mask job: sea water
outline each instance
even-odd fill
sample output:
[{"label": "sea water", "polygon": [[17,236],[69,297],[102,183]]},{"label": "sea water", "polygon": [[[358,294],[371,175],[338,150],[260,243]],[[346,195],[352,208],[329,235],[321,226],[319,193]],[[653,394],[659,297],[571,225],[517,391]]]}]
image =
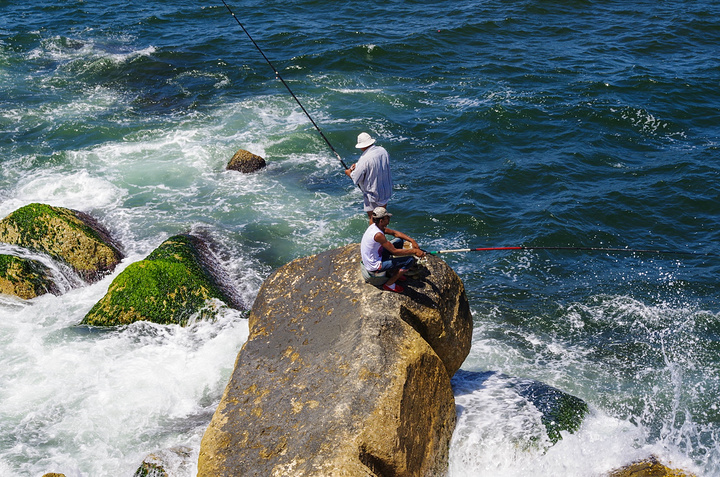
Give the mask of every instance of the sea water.
[{"label": "sea water", "polygon": [[[459,416],[450,451],[450,476],[596,476],[648,455],[701,476],[720,476],[720,332],[717,237],[720,224],[718,143],[720,4],[711,1],[601,2],[586,0],[530,1],[337,2],[301,0],[227,2],[347,164],[356,162],[355,136],[367,130],[389,151],[394,174],[393,227],[406,232],[428,250],[505,246],[624,248],[662,250],[657,254],[569,250],[488,251],[441,255],[462,278],[474,317],[473,344],[463,369],[485,378],[453,381]],[[222,2],[16,1],[0,2],[0,217],[34,201],[76,209],[96,217],[122,244],[126,257],[113,274],[91,285],[56,265],[62,293],[26,301],[0,296],[0,475],[27,476],[59,471],[70,477],[132,475],[146,455],[163,449],[184,448],[194,457],[181,475],[194,475],[199,443],[230,375],[237,352],[247,338],[247,312],[222,308],[215,321],[193,321],[185,328],[141,323],[106,331],[77,325],[118,274],[175,233],[196,232],[212,240],[217,258],[249,309],[264,278],[287,261],[358,241],[366,225],[360,193],[344,175],[341,164]],[[585,400],[591,409],[579,430],[550,445],[536,408],[507,388],[510,378],[538,380]],[[268,167],[249,176],[224,170],[229,158],[240,148],[265,157]]]}]

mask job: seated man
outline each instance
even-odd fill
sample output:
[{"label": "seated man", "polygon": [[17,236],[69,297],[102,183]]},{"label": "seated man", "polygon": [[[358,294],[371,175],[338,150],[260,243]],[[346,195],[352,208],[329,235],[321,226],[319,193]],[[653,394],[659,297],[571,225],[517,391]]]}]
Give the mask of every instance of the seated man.
[{"label": "seated man", "polygon": [[[376,207],[371,214],[373,222],[365,232],[361,241],[361,256],[364,267],[370,272],[374,273],[387,271],[390,277],[382,287],[386,290],[400,293],[404,291],[403,287],[395,283],[398,280],[405,280],[404,274],[415,261],[414,256],[423,257],[426,253],[420,249],[414,239],[401,232],[387,228],[392,215],[383,207]],[[412,248],[406,249],[402,247],[405,241],[411,242]],[[392,242],[386,239],[385,234],[392,234],[395,238]]]}]

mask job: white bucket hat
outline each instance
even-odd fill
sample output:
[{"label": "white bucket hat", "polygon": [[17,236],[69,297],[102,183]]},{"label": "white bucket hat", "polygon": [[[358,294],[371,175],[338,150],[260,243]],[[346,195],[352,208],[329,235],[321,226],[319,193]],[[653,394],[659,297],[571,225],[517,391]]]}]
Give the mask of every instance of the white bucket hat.
[{"label": "white bucket hat", "polygon": [[368,133],[364,132],[363,132],[358,135],[356,147],[362,149],[370,146],[374,144],[376,140],[372,138]]}]

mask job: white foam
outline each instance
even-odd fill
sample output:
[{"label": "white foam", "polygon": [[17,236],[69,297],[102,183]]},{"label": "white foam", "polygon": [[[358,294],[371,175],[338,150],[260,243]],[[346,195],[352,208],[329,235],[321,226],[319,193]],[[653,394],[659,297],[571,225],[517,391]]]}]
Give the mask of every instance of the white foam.
[{"label": "white foam", "polygon": [[81,170],[70,174],[54,172],[37,172],[32,176],[23,177],[17,187],[14,199],[2,204],[2,210],[6,215],[21,206],[36,202],[79,210],[86,210],[109,207],[117,205],[123,196],[125,192],[110,182],[94,175],[85,170]]},{"label": "white foam", "polygon": [[[516,327],[502,317],[509,312],[498,307],[474,316],[475,327],[471,352],[463,365],[468,369],[491,370],[513,376],[537,379],[582,398],[591,405],[591,411],[575,434],[564,433],[561,441],[548,448],[517,445],[532,435],[522,425],[532,422],[532,416],[517,411],[517,402],[503,395],[491,379],[474,392],[457,391],[456,398],[461,414],[451,450],[453,476],[492,476],[547,475],[597,476],[654,454],[668,467],[681,468],[696,475],[716,475],[719,437],[703,415],[694,416],[690,403],[708,400],[704,387],[694,385],[706,366],[712,367],[715,357],[706,357],[702,346],[697,346],[696,322],[705,322],[708,313],[677,304],[647,304],[631,296],[593,296],[585,302],[562,305],[562,313],[553,318],[569,335],[537,327],[536,318],[524,317],[532,326]],[[597,333],[614,333],[634,345],[631,362],[618,346],[605,336],[604,341],[618,350],[618,354],[597,349]]]},{"label": "white foam", "polygon": [[[187,327],[157,325],[141,322],[122,329],[100,332],[75,327],[89,308],[104,292],[111,277],[103,283],[72,291],[61,297],[45,297],[33,301],[33,305],[14,310],[2,309],[5,316],[0,325],[4,349],[0,374],[3,408],[0,412],[6,436],[14,436],[18,443],[4,458],[25,475],[40,475],[52,469],[71,475],[132,475],[144,457],[157,448],[185,445],[196,447],[226,383],[237,352],[247,337],[247,323],[243,313],[223,308],[215,321],[193,323]],[[77,467],[73,473],[66,470],[68,465]]]},{"label": "white foam", "polygon": [[66,62],[79,59],[91,60],[104,59],[108,59],[117,63],[121,63],[142,56],[151,56],[156,50],[155,46],[150,45],[146,47],[122,52],[111,52],[95,41],[90,39],[75,39],[56,36],[51,38],[44,40],[40,46],[30,51],[27,55],[28,59],[48,58],[60,62]]},{"label": "white foam", "polygon": [[635,461],[655,455],[665,456],[660,459],[691,471],[695,468],[692,462],[662,445],[647,443],[644,428],[610,416],[594,409],[583,421],[580,429],[572,434],[563,430],[561,440],[553,445],[548,439],[536,408],[507,386],[507,378],[495,373],[474,389],[460,389],[455,396],[459,417],[450,448],[450,477],[486,477],[556,476],[593,477],[607,473]]},{"label": "white foam", "polygon": [[124,53],[115,53],[107,55],[114,60],[119,63],[127,61],[138,57],[145,56],[150,56],[156,52],[156,48],[151,45],[144,48],[136,50],[129,51]]}]

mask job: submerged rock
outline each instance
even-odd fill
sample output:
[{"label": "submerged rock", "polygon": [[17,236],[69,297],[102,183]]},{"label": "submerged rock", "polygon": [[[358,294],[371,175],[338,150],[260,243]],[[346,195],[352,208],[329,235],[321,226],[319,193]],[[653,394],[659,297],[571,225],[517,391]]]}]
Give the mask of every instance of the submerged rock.
[{"label": "submerged rock", "polygon": [[401,475],[434,476],[446,474],[450,439],[455,425],[455,403],[449,379],[470,351],[472,320],[462,282],[442,259],[428,256],[423,277],[406,281],[404,294],[385,292],[365,283],[359,270],[359,246],[355,244],[294,261],[274,272],[262,285],[250,314],[250,336],[238,355],[232,377],[201,443],[198,476],[266,475],[343,476]]},{"label": "submerged rock", "polygon": [[647,459],[642,461],[636,462],[608,474],[608,477],[696,477],[692,474],[678,469],[671,469],[660,463],[655,456],[651,456]]},{"label": "submerged rock", "polygon": [[541,420],[546,429],[548,437],[553,444],[557,443],[562,437],[560,432],[565,431],[573,433],[579,429],[584,418],[589,412],[588,405],[581,399],[541,382],[523,379],[512,383],[511,386],[523,397],[533,404],[541,413]]},{"label": "submerged rock", "polygon": [[189,475],[192,467],[192,449],[185,447],[176,447],[156,452],[147,456],[132,477],[171,477],[183,475]]},{"label": "submerged rock", "polygon": [[10,255],[0,254],[0,293],[14,295],[23,299],[30,299],[48,293],[59,294],[59,290],[52,278],[50,270],[39,261]]},{"label": "submerged rock", "polygon": [[562,431],[573,433],[578,430],[589,411],[587,404],[582,400],[558,389],[538,381],[516,378],[492,371],[480,372],[460,370],[452,379],[459,411],[459,418],[464,421],[462,403],[472,402],[474,406],[493,407],[498,420],[512,420],[516,423],[508,428],[514,431],[521,430],[517,435],[507,435],[506,439],[522,449],[540,446],[548,448],[558,442],[562,437]]},{"label": "submerged rock", "polygon": [[0,241],[44,253],[71,266],[84,280],[94,282],[113,270],[124,256],[104,228],[94,219],[87,214],[69,209],[34,203],[16,210],[0,222]]},{"label": "submerged rock", "polygon": [[262,157],[240,148],[233,156],[227,165],[225,170],[234,170],[245,173],[249,173],[254,172],[263,168],[266,166],[266,162]]},{"label": "submerged rock", "polygon": [[223,285],[207,255],[206,245],[201,239],[192,235],[177,235],[168,239],[143,260],[130,265],[113,280],[105,296],[87,313],[82,323],[95,326],[112,326],[128,324],[140,320],[144,320],[162,324],[186,324],[191,316],[198,314],[200,318],[208,318],[214,315],[215,310],[208,306],[209,301],[216,299],[234,308],[241,308],[240,302],[234,296],[230,288]]}]

